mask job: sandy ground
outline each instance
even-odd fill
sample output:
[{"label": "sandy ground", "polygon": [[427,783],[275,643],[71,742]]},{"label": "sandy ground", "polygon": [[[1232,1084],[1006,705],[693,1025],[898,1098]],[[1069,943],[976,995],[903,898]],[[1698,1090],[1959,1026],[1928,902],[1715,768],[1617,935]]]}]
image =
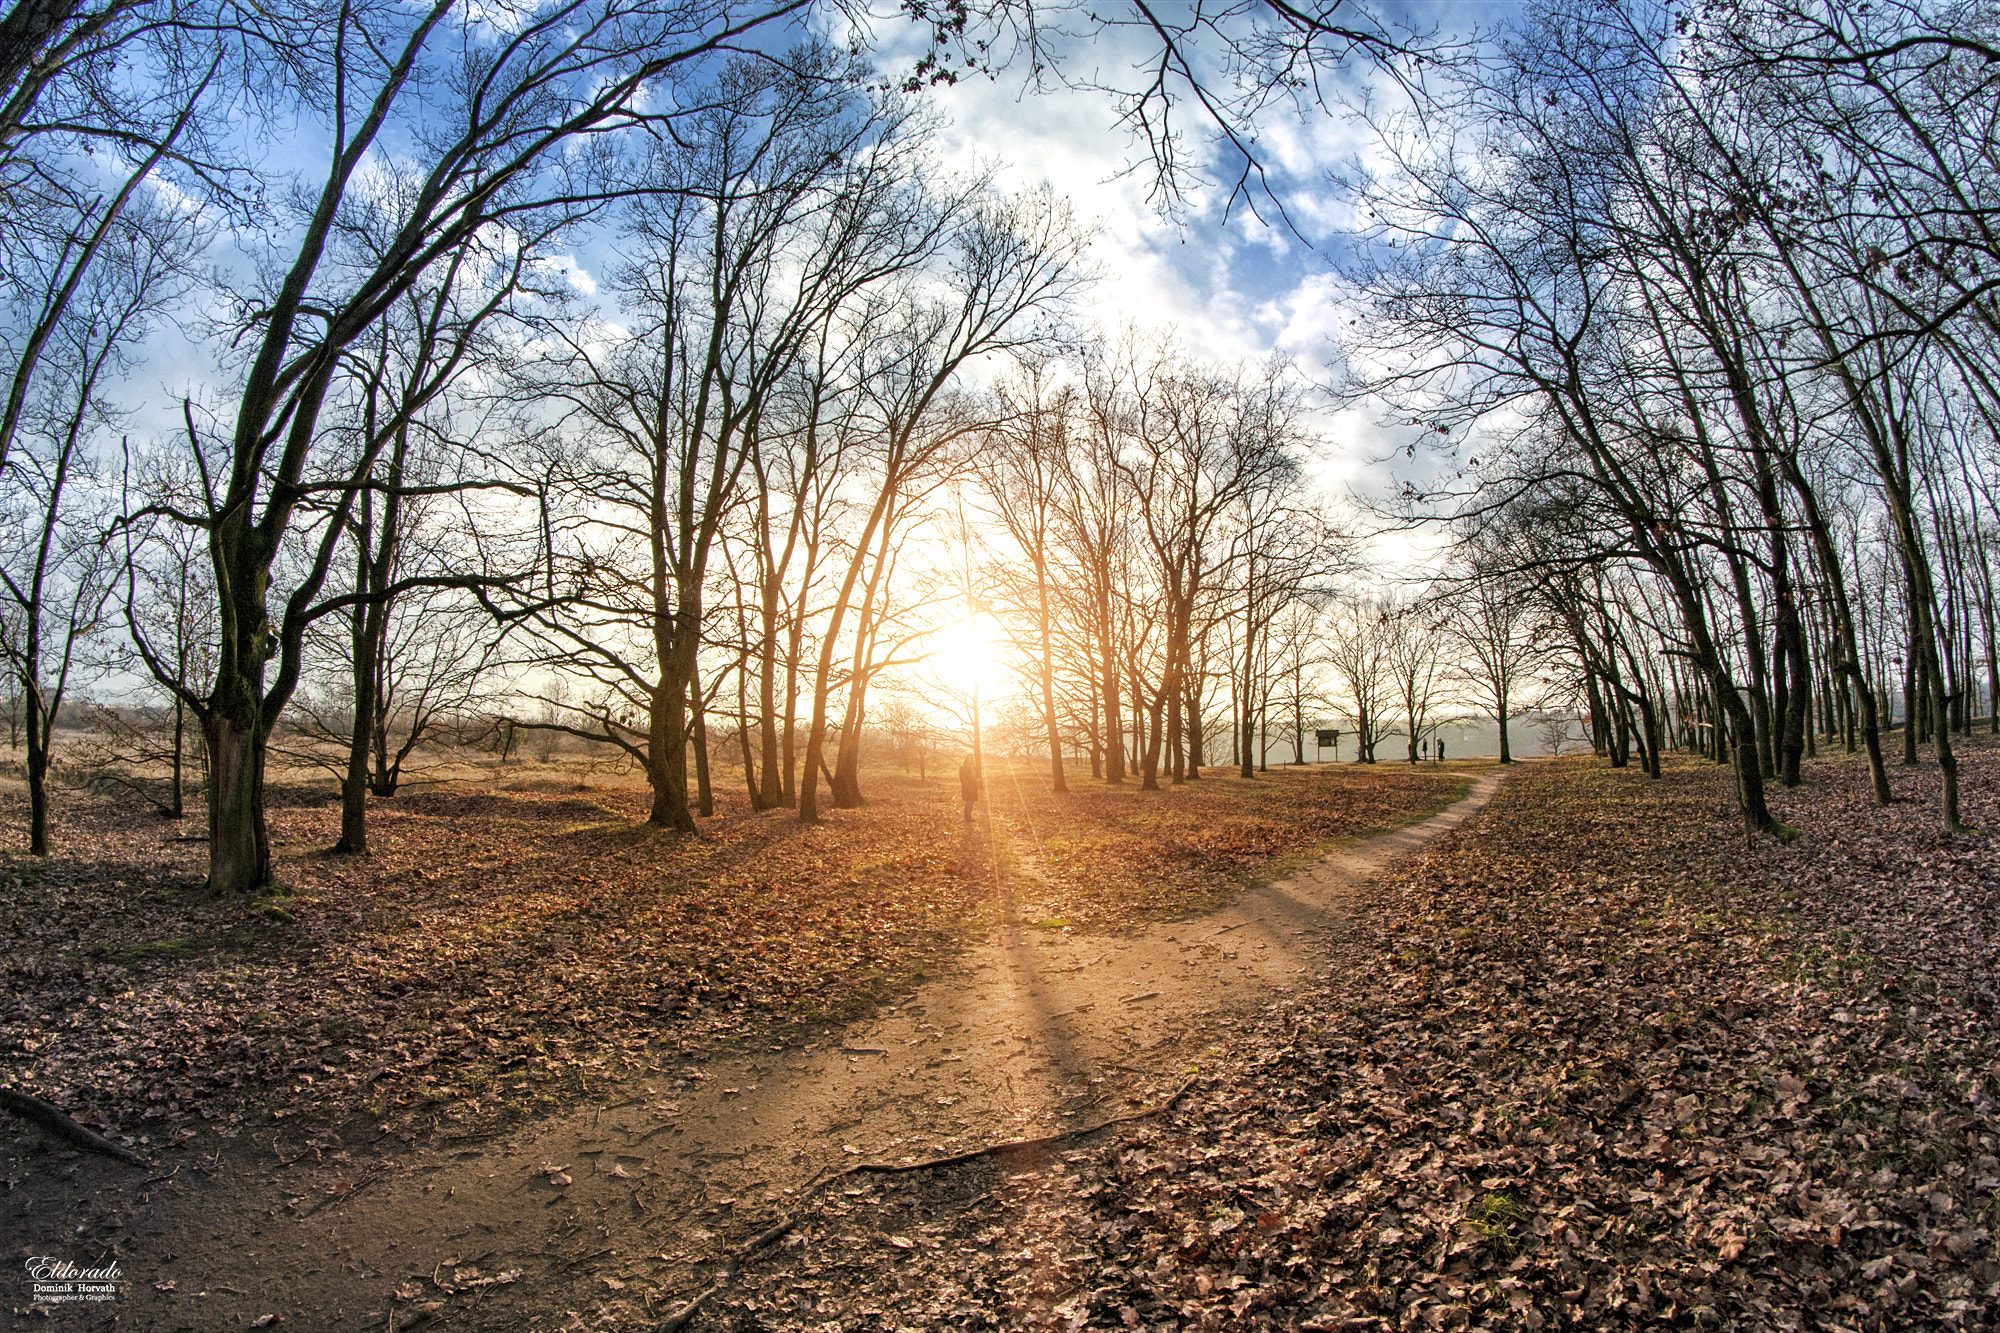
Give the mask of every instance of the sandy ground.
[{"label": "sandy ground", "polygon": [[[808,1044],[735,1053],[665,1068],[607,1087],[601,1104],[470,1146],[411,1147],[370,1133],[360,1142],[276,1126],[204,1162],[191,1153],[151,1174],[58,1146],[35,1129],[0,1128],[0,1228],[37,1253],[95,1266],[115,1257],[121,1275],[112,1301],[34,1307],[28,1273],[13,1273],[3,1299],[15,1326],[177,1330],[650,1328],[706,1283],[717,1255],[764,1228],[816,1182],[857,1162],[907,1163],[1005,1141],[1089,1126],[1148,1104],[1226,1043],[1234,1024],[1304,978],[1326,970],[1366,927],[1342,910],[1350,889],[1482,807],[1502,779],[1490,773],[1462,801],[1424,823],[1342,848],[1205,916],[1108,937],[1028,924],[1018,912],[905,1002]],[[1033,830],[983,824],[965,836],[993,838],[1033,880]]]}]

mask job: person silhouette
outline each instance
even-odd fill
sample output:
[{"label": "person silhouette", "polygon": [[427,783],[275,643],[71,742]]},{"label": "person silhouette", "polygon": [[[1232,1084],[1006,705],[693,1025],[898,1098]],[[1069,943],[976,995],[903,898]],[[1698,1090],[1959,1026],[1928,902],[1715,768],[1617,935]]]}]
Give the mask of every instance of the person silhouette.
[{"label": "person silhouette", "polygon": [[1441,737],[1436,741],[1435,754],[1436,762],[1442,763],[1444,760],[1444,743]]},{"label": "person silhouette", "polygon": [[973,808],[980,798],[983,785],[977,755],[968,755],[961,764],[958,771],[964,808],[964,823],[970,826],[973,822]]}]

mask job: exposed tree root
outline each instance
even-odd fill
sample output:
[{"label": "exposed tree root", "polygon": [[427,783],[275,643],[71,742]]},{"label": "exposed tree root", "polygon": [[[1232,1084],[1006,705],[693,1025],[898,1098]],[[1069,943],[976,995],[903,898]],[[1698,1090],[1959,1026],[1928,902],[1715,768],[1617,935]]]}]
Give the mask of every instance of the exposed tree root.
[{"label": "exposed tree root", "polygon": [[[997,1143],[967,1152],[905,1164],[862,1163],[818,1180],[806,1190],[807,1197],[833,1182],[858,1174],[902,1174],[941,1168],[977,1160],[1046,1147],[1159,1114],[1172,1108],[1197,1080],[1190,1078],[1159,1104],[1132,1113],[1050,1135]],[[719,1278],[683,1304],[659,1326],[659,1333],[681,1333],[712,1297],[732,1283],[745,1261],[793,1230],[798,1216],[790,1213],[729,1254]]]},{"label": "exposed tree root", "polygon": [[788,1215],[730,1254],[720,1279],[686,1302],[660,1325],[658,1333],[678,1333],[695,1317],[708,1299],[732,1281],[745,1260],[788,1233],[794,1225],[794,1216]]},{"label": "exposed tree root", "polygon": [[140,1166],[151,1166],[150,1162],[140,1155],[83,1126],[53,1105],[39,1098],[0,1086],[0,1108],[39,1125],[54,1134],[82,1148]]},{"label": "exposed tree root", "polygon": [[906,1164],[861,1163],[827,1178],[821,1185],[852,1175],[866,1173],[897,1174],[928,1170],[1019,1151],[1046,1147],[1121,1124],[1151,1117],[1171,1108],[1195,1082],[1191,1077],[1163,1102],[1136,1112],[1050,1135],[998,1143],[963,1153]]}]

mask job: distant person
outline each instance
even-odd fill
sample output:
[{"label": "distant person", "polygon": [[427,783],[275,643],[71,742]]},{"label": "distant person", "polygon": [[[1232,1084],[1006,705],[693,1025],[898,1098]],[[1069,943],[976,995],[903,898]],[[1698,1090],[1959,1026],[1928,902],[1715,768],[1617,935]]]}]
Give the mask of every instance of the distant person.
[{"label": "distant person", "polygon": [[1442,763],[1444,760],[1444,743],[1441,737],[1436,741],[1436,748],[1435,752],[1436,762]]},{"label": "distant person", "polygon": [[1430,741],[1426,739],[1420,742],[1421,757],[1425,761],[1429,761],[1430,757]]},{"label": "distant person", "polygon": [[969,826],[973,823],[973,810],[982,793],[982,778],[977,755],[968,755],[961,764],[958,771],[964,810],[964,823]]}]

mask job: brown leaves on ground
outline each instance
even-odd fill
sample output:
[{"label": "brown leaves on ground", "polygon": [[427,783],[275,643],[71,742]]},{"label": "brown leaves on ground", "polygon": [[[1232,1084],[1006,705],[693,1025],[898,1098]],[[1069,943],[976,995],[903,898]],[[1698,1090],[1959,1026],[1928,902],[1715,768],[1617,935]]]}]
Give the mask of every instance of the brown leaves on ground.
[{"label": "brown leaves on ground", "polygon": [[1025,765],[988,783],[996,811],[1013,835],[1012,852],[1021,859],[1038,913],[1083,927],[1117,927],[1135,920],[1210,909],[1249,876],[1272,878],[1334,841],[1378,833],[1426,816],[1461,798],[1471,784],[1460,766],[1397,763],[1277,767],[1249,781],[1224,768],[1181,786],[1143,793],[1136,777],[1119,786],[1081,782],[1065,797],[1053,796],[1043,775]]},{"label": "brown leaves on ground", "polygon": [[[1939,836],[1933,770],[1895,772],[1908,805],[1869,807],[1861,766],[1839,759],[1810,766],[1808,787],[1774,795],[1781,816],[1808,834],[1797,846],[1746,845],[1735,822],[1728,771],[1681,761],[1660,784],[1588,761],[1555,763],[1518,774],[1486,813],[1357,903],[1352,956],[1309,994],[1275,1008],[1172,1113],[1032,1173],[890,1183],[860,1211],[841,1204],[801,1219],[800,1242],[756,1269],[734,1304],[767,1328],[853,1329],[928,1326],[1353,1329],[1735,1327],[1845,1330],[1992,1329],[2000,1302],[2000,1169],[1993,989],[1999,959],[2000,859],[1990,835]],[[1996,751],[1963,756],[1969,820],[1994,828]],[[929,1239],[908,1256],[867,1242],[884,1227]]]},{"label": "brown leaves on ground", "polygon": [[[916,979],[990,917],[990,901],[1004,886],[984,829],[964,830],[952,780],[924,783],[887,773],[870,775],[871,804],[803,829],[788,811],[751,813],[733,793],[693,839],[645,829],[643,789],[540,791],[435,790],[371,804],[371,857],[329,857],[339,810],[325,787],[273,787],[269,822],[287,896],[258,904],[210,899],[201,890],[200,815],[172,824],[130,807],[72,797],[62,802],[53,859],[0,859],[0,1076],[116,1136],[151,1149],[239,1131],[249,1117],[332,1119],[358,1113],[403,1134],[542,1112],[630,1069],[672,1066],[724,1040],[803,1041],[817,1022],[849,1018]],[[1437,783],[1331,773],[1243,788],[1217,783],[1164,793],[1079,789],[1061,800],[1043,794],[1045,778],[995,767],[995,807],[1003,826],[1028,818],[1088,845],[1089,874],[1065,882],[1064,909],[1097,920],[1091,875],[1114,897],[1147,877],[1125,861],[1183,843],[1176,871],[1206,889],[1335,831],[1403,820]],[[1162,893],[1154,910],[1178,910],[1180,898]]]}]

